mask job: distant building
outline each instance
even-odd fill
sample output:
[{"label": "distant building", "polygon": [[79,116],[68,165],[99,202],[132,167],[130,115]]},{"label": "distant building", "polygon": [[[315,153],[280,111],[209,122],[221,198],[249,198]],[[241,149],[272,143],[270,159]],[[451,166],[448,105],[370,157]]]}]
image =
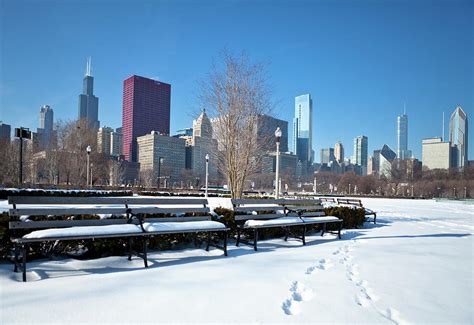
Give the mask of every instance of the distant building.
[{"label": "distant building", "polygon": [[334,149],[332,148],[324,148],[320,150],[320,163],[323,164],[328,164],[336,160],[334,153]]},{"label": "distant building", "polygon": [[10,142],[11,140],[11,126],[0,121],[0,141]]},{"label": "distant building", "polygon": [[111,135],[110,142],[110,155],[116,157],[123,155],[122,146],[123,148],[123,136],[122,127],[118,127]]},{"label": "distant building", "polygon": [[451,115],[449,127],[449,140],[453,146],[457,147],[453,152],[452,163],[453,161],[453,167],[457,167],[462,168],[467,166],[468,156],[468,120],[467,115],[459,105]]},{"label": "distant building", "polygon": [[85,75],[83,81],[83,93],[79,95],[79,99],[78,116],[79,119],[85,119],[89,128],[99,129],[100,123],[98,119],[98,107],[99,99],[93,93],[93,88],[94,78],[92,77],[91,66],[91,58],[89,57],[87,61]]},{"label": "distant building", "polygon": [[97,136],[97,151],[107,156],[111,155],[112,150],[111,147],[112,140],[111,139],[114,131],[112,128],[108,127],[102,127],[98,129]]},{"label": "distant building", "polygon": [[171,85],[163,82],[134,75],[124,80],[123,99],[123,115],[122,119],[123,133],[123,153],[126,160],[133,161],[137,161],[137,137],[149,134],[152,130],[164,135],[169,135],[170,131],[170,113]]},{"label": "distant building", "polygon": [[310,94],[307,94],[295,97],[295,115],[293,121],[293,151],[301,162],[307,161],[309,166],[313,161],[312,138],[312,117],[313,109],[312,100]]},{"label": "distant building", "polygon": [[396,159],[397,155],[388,145],[384,145],[382,149],[380,150],[379,159],[379,172],[380,176],[384,176],[385,178],[390,179],[392,176],[392,164],[395,159]]},{"label": "distant building", "polygon": [[355,138],[354,139],[354,161],[353,163],[361,167],[361,175],[367,175],[367,171],[368,151],[368,138],[362,135]]},{"label": "distant building", "polygon": [[43,105],[40,109],[39,124],[39,128],[37,128],[36,136],[37,144],[37,150],[43,150],[52,145],[55,140],[55,136],[53,128],[54,118],[53,109],[48,105]]},{"label": "distant building", "polygon": [[187,136],[192,137],[193,135],[193,128],[187,128],[180,130],[176,131],[176,134],[172,136],[174,137],[178,137]]},{"label": "distant building", "polygon": [[408,148],[408,116],[407,116],[404,111],[404,114],[397,117],[397,155],[398,159],[406,159],[410,158],[412,154],[410,149],[409,151]]},{"label": "distant building", "polygon": [[[159,134],[158,132],[152,131],[151,133],[137,138],[138,152],[138,161],[140,164],[140,172],[142,176],[146,173],[153,179],[153,183],[156,183],[159,169],[160,169],[160,177],[165,177],[169,176],[175,180],[179,179],[182,171],[185,169],[185,140],[178,138]],[[162,163],[160,164],[160,158],[162,159]]]},{"label": "distant building", "polygon": [[[280,153],[280,175],[288,173],[295,175],[297,170],[298,160],[296,155],[289,153]],[[276,152],[269,152],[264,158],[263,160],[262,173],[276,173]]]},{"label": "distant building", "polygon": [[450,142],[443,142],[441,137],[431,138],[422,140],[422,163],[424,168],[433,169],[449,169],[452,165],[452,156],[453,148]]},{"label": "distant building", "polygon": [[212,179],[217,176],[217,140],[213,138],[213,128],[211,122],[204,109],[197,119],[193,121],[192,141],[191,143],[192,147],[191,164],[192,169],[195,176],[200,178],[201,182],[204,182],[205,177],[206,155],[209,155],[209,175]]},{"label": "distant building", "polygon": [[334,155],[337,162],[341,164],[342,163],[344,162],[344,149],[343,145],[339,140],[335,145],[334,151]]}]

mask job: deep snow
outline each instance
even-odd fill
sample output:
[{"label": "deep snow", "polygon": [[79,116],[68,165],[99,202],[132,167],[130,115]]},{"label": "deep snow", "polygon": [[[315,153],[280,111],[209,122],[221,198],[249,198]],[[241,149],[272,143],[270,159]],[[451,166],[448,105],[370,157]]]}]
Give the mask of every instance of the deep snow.
[{"label": "deep snow", "polygon": [[248,246],[236,248],[231,240],[228,258],[219,250],[188,249],[179,251],[150,252],[150,268],[144,270],[142,259],[135,258],[130,262],[124,257],[111,257],[81,262],[73,259],[43,260],[29,263],[28,283],[21,283],[21,274],[12,273],[12,264],[0,264],[0,323],[29,322],[93,323],[106,322],[206,322],[273,323],[277,322],[414,323],[473,323],[473,254],[474,206],[460,203],[413,200],[363,199],[364,205],[378,212],[376,225],[366,223],[364,229],[344,230],[342,241],[329,233],[322,238],[316,233],[308,238],[306,247],[294,239],[288,242],[278,239],[259,242],[259,251],[255,252]]}]

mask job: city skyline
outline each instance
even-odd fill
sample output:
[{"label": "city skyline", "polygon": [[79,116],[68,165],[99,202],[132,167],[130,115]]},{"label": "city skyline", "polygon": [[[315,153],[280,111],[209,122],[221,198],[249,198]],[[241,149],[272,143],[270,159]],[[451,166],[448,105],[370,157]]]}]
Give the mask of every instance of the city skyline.
[{"label": "city skyline", "polygon": [[[295,95],[311,93],[314,103],[313,151],[318,153],[321,148],[331,147],[338,139],[348,148],[356,134],[366,134],[370,140],[369,151],[380,148],[386,143],[396,149],[396,127],[392,121],[400,114],[406,101],[410,117],[409,147],[417,158],[421,160],[421,140],[441,134],[440,122],[443,110],[448,116],[459,104],[469,116],[474,102],[473,96],[472,57],[473,23],[469,16],[473,3],[460,1],[454,7],[446,4],[396,3],[381,5],[359,2],[359,6],[339,4],[294,4],[293,9],[307,9],[303,16],[312,15],[314,25],[289,26],[274,22],[288,7],[281,3],[270,7],[263,3],[253,6],[229,3],[216,6],[216,11],[223,13],[233,8],[232,19],[261,18],[272,22],[273,29],[248,33],[254,26],[247,26],[241,31],[248,39],[236,35],[226,13],[207,25],[197,24],[194,32],[180,25],[175,13],[177,8],[182,9],[182,14],[190,24],[196,21],[191,12],[202,18],[209,5],[199,9],[171,4],[150,4],[148,10],[123,4],[114,9],[100,4],[93,11],[90,4],[71,7],[45,2],[40,5],[20,1],[2,4],[2,24],[16,27],[3,30],[0,119],[13,127],[25,126],[33,130],[37,125],[37,107],[48,103],[54,110],[56,119],[71,120],[77,118],[77,95],[81,89],[80,77],[84,67],[84,57],[94,57],[95,88],[101,102],[99,117],[101,124],[116,128],[121,125],[121,82],[130,75],[138,74],[164,80],[173,85],[171,127],[171,133],[190,126],[198,108],[194,96],[196,82],[205,76],[219,51],[231,43],[237,51],[244,48],[256,61],[270,61],[269,72],[278,104],[274,116],[292,122]],[[130,39],[140,33],[145,38],[156,34],[157,43],[141,47],[140,42],[133,42],[125,57],[109,40]],[[164,22],[150,22],[149,26],[132,28],[126,32],[120,25],[121,17],[127,17],[130,10],[140,17],[148,15]],[[279,37],[282,32],[288,43],[275,42],[279,47],[265,46],[259,41],[265,34],[271,39]],[[345,28],[338,26],[324,33],[317,33],[342,16],[347,19]],[[61,51],[36,51],[34,56],[23,57],[39,46],[60,47]],[[33,16],[40,13],[45,17],[45,23],[32,29]],[[111,22],[105,26],[100,18],[105,11],[111,14]],[[76,20],[84,12],[88,12],[90,25]],[[62,24],[64,35],[53,36],[57,24]],[[204,29],[210,34],[211,43],[198,36]],[[169,33],[156,33],[162,24],[167,25]],[[454,23],[439,26],[439,20],[448,20]],[[377,50],[370,51],[372,42],[377,42]],[[378,31],[371,31],[372,23],[380,27]],[[17,23],[18,16],[24,19],[23,26]],[[290,49],[295,49],[299,56],[291,54]],[[213,32],[216,26],[220,26],[221,31]],[[345,42],[333,42],[342,37]],[[26,90],[30,96],[20,96]],[[473,152],[473,140],[468,151]],[[196,63],[189,63],[190,55]],[[75,27],[68,20],[78,23]]]}]

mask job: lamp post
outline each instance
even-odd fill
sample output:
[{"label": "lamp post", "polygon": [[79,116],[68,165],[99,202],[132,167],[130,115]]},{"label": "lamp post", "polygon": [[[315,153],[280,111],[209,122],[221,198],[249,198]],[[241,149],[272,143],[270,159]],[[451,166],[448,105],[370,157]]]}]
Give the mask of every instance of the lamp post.
[{"label": "lamp post", "polygon": [[279,190],[280,192],[279,185],[279,168],[280,145],[280,140],[282,135],[282,131],[278,126],[275,132],[276,144],[276,170],[275,189],[275,199],[279,199]]},{"label": "lamp post", "polygon": [[464,197],[466,200],[467,196],[467,187],[464,187]]},{"label": "lamp post", "polygon": [[455,199],[456,197],[456,189],[454,186],[453,191],[453,195]]},{"label": "lamp post", "polygon": [[208,195],[208,182],[209,166],[209,154],[206,154],[205,158],[206,162],[206,166],[205,183],[205,196],[207,199]]},{"label": "lamp post", "polygon": [[92,150],[90,145],[89,144],[86,148],[87,156],[87,170],[86,174],[87,180],[87,184],[86,182],[87,187],[89,187],[90,179],[90,154]]},{"label": "lamp post", "polygon": [[91,163],[90,166],[90,188],[92,188],[93,184],[93,163]]},{"label": "lamp post", "polygon": [[161,165],[163,162],[163,157],[159,157],[158,166],[158,191],[161,187]]},{"label": "lamp post", "polygon": [[349,182],[349,196],[351,193],[351,185]]}]

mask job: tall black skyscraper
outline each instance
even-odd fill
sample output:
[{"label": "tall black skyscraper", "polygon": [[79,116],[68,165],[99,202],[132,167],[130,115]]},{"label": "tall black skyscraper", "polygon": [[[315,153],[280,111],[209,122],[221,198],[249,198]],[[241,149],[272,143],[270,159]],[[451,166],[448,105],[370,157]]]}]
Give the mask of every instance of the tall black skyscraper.
[{"label": "tall black skyscraper", "polygon": [[79,95],[78,118],[81,119],[86,119],[89,127],[97,129],[100,127],[100,123],[98,119],[98,97],[93,95],[93,82],[94,80],[91,73],[91,58],[89,57],[87,61],[85,75],[83,81],[83,93]]}]

